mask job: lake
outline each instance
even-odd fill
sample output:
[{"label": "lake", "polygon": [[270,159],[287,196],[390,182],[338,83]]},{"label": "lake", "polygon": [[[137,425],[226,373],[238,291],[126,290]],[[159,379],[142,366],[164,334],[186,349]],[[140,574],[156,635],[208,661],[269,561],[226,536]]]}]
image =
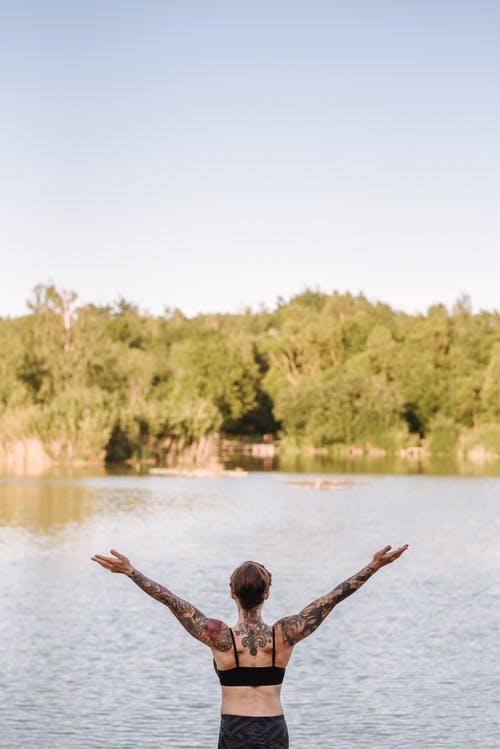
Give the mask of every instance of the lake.
[{"label": "lake", "polygon": [[363,588],[338,606],[315,634],[296,647],[285,678],[283,698],[292,749],[438,749],[497,749],[500,732],[498,702],[500,692],[498,618],[500,598],[500,478],[409,475],[342,474],[336,491],[312,489],[316,475],[254,472],[245,478],[192,479],[177,477],[118,475],[0,479],[1,656],[0,746],[45,749],[211,749],[217,746],[219,689],[208,649],[188,636],[165,607],[148,597],[126,577],[110,574],[89,560],[92,553],[108,553],[111,546],[127,554],[137,568],[192,602],[209,615],[235,624],[236,612],[227,583],[233,568],[246,558],[262,561],[273,573],[273,586],[263,614],[268,623],[293,613],[364,566],[383,545],[411,544],[403,558],[378,572]]}]

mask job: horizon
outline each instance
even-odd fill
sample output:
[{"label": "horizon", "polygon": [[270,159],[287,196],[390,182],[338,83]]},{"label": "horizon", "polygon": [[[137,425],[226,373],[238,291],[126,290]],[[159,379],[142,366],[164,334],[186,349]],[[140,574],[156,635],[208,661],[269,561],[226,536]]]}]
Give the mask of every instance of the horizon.
[{"label": "horizon", "polygon": [[[189,314],[182,307],[172,306],[165,304],[160,312],[153,311],[135,300],[119,293],[114,299],[105,301],[82,299],[76,290],[61,287],[51,280],[33,286],[31,293],[38,287],[54,287],[59,294],[75,294],[74,301],[74,311],[90,306],[111,311],[117,308],[121,301],[133,306],[140,316],[157,318],[168,317],[176,312],[180,312],[185,319],[194,319],[198,317],[223,315],[236,316],[247,314],[272,313],[281,306],[286,306],[302,295],[308,293],[318,294],[330,297],[337,294],[341,296],[350,296],[354,299],[365,299],[370,305],[375,306],[379,304],[389,307],[394,313],[412,316],[426,316],[433,307],[444,307],[448,315],[452,315],[457,306],[462,305],[470,309],[471,315],[478,315],[484,313],[499,314],[500,310],[495,307],[475,307],[471,298],[466,292],[460,294],[450,303],[438,300],[434,301],[424,309],[409,310],[396,306],[385,300],[368,296],[364,291],[353,292],[349,290],[333,289],[329,291],[320,288],[305,287],[287,296],[279,294],[273,302],[269,303],[261,302],[254,305],[247,305],[237,309],[203,310]],[[29,307],[30,295],[25,300],[25,311],[17,314],[0,314],[0,320],[16,319],[33,314]]]}]

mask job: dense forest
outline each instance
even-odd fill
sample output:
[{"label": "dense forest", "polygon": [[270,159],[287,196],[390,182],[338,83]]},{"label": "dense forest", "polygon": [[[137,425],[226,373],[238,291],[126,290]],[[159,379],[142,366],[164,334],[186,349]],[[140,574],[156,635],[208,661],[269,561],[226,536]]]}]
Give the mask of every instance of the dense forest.
[{"label": "dense forest", "polygon": [[371,303],[362,295],[306,291],[287,301],[280,299],[273,310],[185,317],[180,310],[167,309],[162,317],[151,316],[123,299],[110,306],[79,305],[76,295],[48,285],[36,287],[29,302],[29,313],[22,317],[0,319],[0,440],[4,447],[14,440],[38,439],[50,456],[60,459],[109,460],[155,457],[161,445],[188,446],[212,434],[259,439],[270,432],[288,447],[344,449],[353,445],[364,449],[393,451],[413,445],[423,445],[433,453],[467,451],[477,447],[492,455],[500,454],[500,313],[484,311],[473,315],[467,297],[460,298],[451,312],[441,305],[430,307],[426,314],[409,315],[381,303]]}]

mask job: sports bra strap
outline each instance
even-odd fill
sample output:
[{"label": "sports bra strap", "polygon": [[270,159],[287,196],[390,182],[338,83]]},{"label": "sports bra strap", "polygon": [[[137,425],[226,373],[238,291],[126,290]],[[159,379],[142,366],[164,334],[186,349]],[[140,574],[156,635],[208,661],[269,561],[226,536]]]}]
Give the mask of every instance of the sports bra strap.
[{"label": "sports bra strap", "polygon": [[[235,640],[232,629],[230,628],[229,628],[233,645],[234,653],[235,657],[236,667],[239,667],[239,662],[237,650]],[[273,663],[274,665],[274,660]]]},{"label": "sports bra strap", "polygon": [[272,666],[275,667],[275,634],[274,625],[272,628],[272,641],[273,645],[272,652]]}]

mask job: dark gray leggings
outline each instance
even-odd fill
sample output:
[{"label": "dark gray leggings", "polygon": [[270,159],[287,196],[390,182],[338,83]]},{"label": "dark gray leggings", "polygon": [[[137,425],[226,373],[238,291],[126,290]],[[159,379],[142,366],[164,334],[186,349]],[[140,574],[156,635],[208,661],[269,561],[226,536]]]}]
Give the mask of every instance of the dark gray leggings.
[{"label": "dark gray leggings", "polygon": [[226,715],[222,715],[221,720],[218,749],[288,749],[289,745],[287,726],[283,715],[271,717],[253,717]]}]

